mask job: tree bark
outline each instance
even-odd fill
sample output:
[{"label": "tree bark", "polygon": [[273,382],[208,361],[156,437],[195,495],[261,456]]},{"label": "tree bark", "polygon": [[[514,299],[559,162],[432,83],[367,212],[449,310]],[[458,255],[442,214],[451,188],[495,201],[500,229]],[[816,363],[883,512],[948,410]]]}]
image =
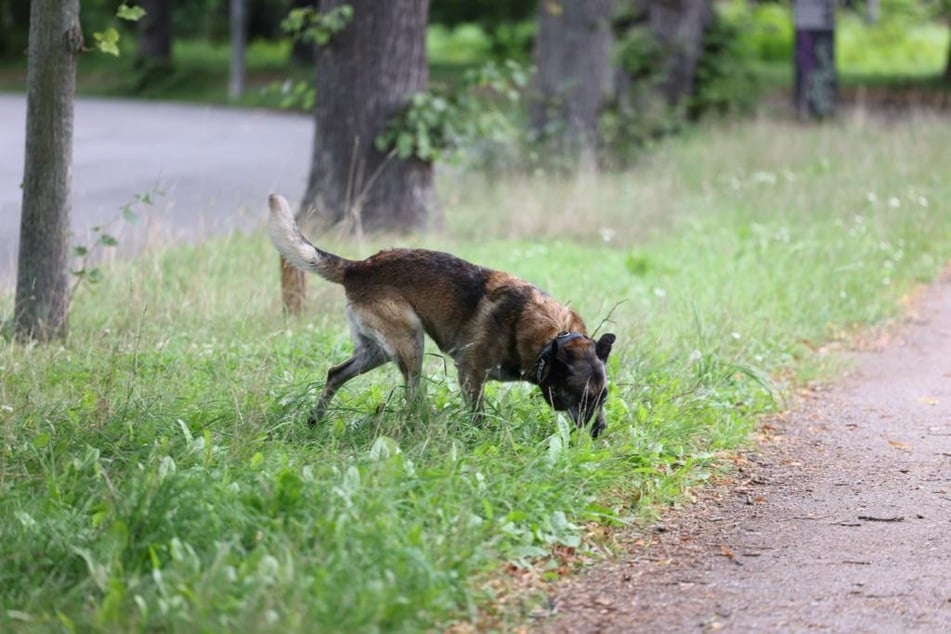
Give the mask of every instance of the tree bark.
[{"label": "tree bark", "polygon": [[528,108],[533,129],[544,137],[554,137],[562,142],[564,151],[571,154],[593,150],[597,142],[599,114],[606,98],[611,92],[612,77],[610,55],[613,44],[611,17],[616,0],[540,0],[538,8],[538,28],[533,55],[536,72]]},{"label": "tree bark", "polygon": [[171,66],[172,58],[171,0],[140,0],[140,4],[146,12],[139,23],[138,52],[137,63],[148,71],[159,69],[167,69]]},{"label": "tree bark", "polygon": [[26,139],[14,327],[17,338],[45,341],[66,335],[69,303],[67,263],[69,226],[73,125],[73,105],[77,57],[83,45],[79,21],[79,0],[33,0],[31,4],[28,58]]},{"label": "tree bark", "polygon": [[835,65],[835,0],[793,0],[795,35],[795,105],[800,118],[824,118],[834,115],[837,104],[837,77]]},{"label": "tree bark", "polygon": [[428,89],[428,70],[425,46],[428,0],[323,0],[319,7],[323,13],[343,3],[353,7],[353,20],[326,45],[318,48],[316,70],[315,130],[311,168],[306,193],[301,205],[302,217],[313,213],[323,225],[346,222],[353,232],[391,231],[404,232],[424,229],[437,220],[439,211],[434,191],[432,163],[415,158],[403,160],[376,150],[374,142],[389,120],[406,107],[410,96]]},{"label": "tree bark", "polygon": [[230,100],[235,100],[241,97],[244,91],[245,75],[246,14],[247,0],[230,0],[230,24],[229,28],[231,48],[230,52],[229,83],[228,95]]},{"label": "tree bark", "polygon": [[[949,40],[949,46],[946,63],[943,75],[943,77],[945,84],[951,85],[951,40]],[[948,22],[949,29],[951,29],[951,17],[949,17]]]},{"label": "tree bark", "polygon": [[661,71],[661,79],[658,89],[661,94],[672,106],[693,93],[697,67],[702,53],[704,34],[712,23],[714,16],[711,0],[662,0],[647,2],[647,9],[649,14],[648,25],[661,44],[664,62]]}]

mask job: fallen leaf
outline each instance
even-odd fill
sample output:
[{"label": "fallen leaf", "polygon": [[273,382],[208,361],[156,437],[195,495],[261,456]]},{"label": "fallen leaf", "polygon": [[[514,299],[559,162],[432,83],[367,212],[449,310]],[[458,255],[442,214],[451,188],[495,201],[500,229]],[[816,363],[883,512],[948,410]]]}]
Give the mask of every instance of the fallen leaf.
[{"label": "fallen leaf", "polygon": [[919,397],[918,400],[920,403],[933,406],[937,405],[939,399],[932,397]]},{"label": "fallen leaf", "polygon": [[897,449],[905,451],[909,451],[910,450],[909,446],[905,443],[898,441],[892,440],[888,440],[888,444]]}]

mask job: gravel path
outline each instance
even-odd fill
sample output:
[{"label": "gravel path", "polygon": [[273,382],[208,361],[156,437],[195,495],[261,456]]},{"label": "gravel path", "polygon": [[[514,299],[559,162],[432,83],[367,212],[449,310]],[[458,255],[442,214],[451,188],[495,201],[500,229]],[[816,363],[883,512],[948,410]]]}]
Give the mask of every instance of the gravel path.
[{"label": "gravel path", "polygon": [[701,492],[698,501],[673,511],[646,537],[647,545],[633,541],[645,535],[630,536],[629,554],[572,579],[552,592],[553,615],[533,622],[531,631],[566,632],[951,632],[951,277],[947,276],[928,290],[907,323],[878,348],[855,353],[855,367],[837,386],[805,393],[797,410],[766,425],[756,449],[742,456],[740,474],[733,482]]}]

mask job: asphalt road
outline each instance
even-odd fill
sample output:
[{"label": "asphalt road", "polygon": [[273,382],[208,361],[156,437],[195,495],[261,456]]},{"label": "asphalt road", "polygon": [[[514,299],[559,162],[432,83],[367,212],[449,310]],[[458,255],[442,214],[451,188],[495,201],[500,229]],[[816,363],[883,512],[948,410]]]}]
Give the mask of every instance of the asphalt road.
[{"label": "asphalt road", "polygon": [[[312,119],[304,115],[173,104],[92,99],[78,99],[75,105],[72,198],[72,224],[75,244],[89,244],[88,231],[93,226],[109,223],[108,233],[118,236],[123,254],[132,255],[149,242],[195,240],[236,229],[245,230],[259,226],[266,217],[267,195],[279,191],[292,200],[303,196],[311,151]],[[24,96],[0,95],[0,288],[10,288],[15,280],[23,175],[26,104]],[[140,221],[134,225],[121,220],[121,208],[138,194],[159,192],[151,206],[138,206]]]}]

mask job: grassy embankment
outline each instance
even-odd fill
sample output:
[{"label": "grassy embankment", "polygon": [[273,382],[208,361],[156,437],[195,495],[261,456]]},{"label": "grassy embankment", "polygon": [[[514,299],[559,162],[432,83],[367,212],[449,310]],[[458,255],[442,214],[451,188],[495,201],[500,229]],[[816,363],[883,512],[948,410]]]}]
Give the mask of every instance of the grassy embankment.
[{"label": "grassy embankment", "polygon": [[[440,186],[448,214],[446,234],[404,241],[445,249],[532,280],[581,311],[591,327],[616,332],[607,433],[596,442],[572,430],[524,385],[495,385],[488,391],[489,422],[476,427],[461,404],[452,366],[435,354],[427,365],[429,410],[417,417],[403,408],[394,368],[362,377],[341,391],[330,422],[310,430],[303,421],[329,364],[349,353],[340,288],[315,282],[304,318],[283,319],[276,289],[275,255],[263,233],[227,237],[196,247],[158,246],[133,262],[108,266],[99,285],[78,290],[67,343],[35,348],[0,340],[0,631],[419,631],[456,619],[505,619],[517,602],[506,588],[505,561],[533,568],[543,576],[559,573],[552,551],[571,562],[608,548],[613,527],[651,514],[728,464],[727,452],[745,442],[758,417],[782,408],[791,385],[823,373],[822,347],[901,314],[901,298],[941,269],[951,252],[951,184],[946,177],[951,128],[942,118],[890,122],[854,119],[817,128],[763,121],[695,133],[664,145],[636,172],[567,181],[542,175],[501,181],[445,176]],[[346,244],[323,237],[317,241],[354,257],[393,243]],[[0,297],[0,315],[10,315],[12,297]]]}]

